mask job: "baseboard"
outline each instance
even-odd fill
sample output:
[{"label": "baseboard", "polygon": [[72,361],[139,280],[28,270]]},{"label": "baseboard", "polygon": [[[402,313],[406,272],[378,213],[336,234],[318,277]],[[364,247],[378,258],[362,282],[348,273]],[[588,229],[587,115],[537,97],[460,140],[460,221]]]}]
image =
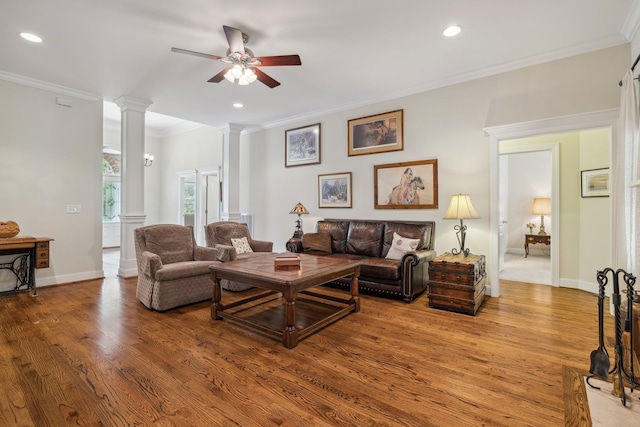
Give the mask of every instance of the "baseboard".
[{"label": "baseboard", "polygon": [[59,275],[43,277],[42,278],[36,277],[36,284],[38,288],[55,285],[70,283],[89,280],[98,279],[104,278],[104,274],[103,270],[97,270],[99,271],[84,272],[65,275]]},{"label": "baseboard", "polygon": [[598,293],[598,284],[572,279],[564,279],[560,278],[560,287],[562,287],[582,290],[585,291],[596,294]]}]

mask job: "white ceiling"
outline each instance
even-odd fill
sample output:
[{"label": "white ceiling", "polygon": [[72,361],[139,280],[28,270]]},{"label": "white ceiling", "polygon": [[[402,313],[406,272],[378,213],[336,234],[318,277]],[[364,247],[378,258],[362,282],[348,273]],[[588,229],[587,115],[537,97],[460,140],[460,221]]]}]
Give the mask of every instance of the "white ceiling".
[{"label": "white ceiling", "polygon": [[[24,77],[31,82],[44,82],[92,94],[110,102],[123,95],[151,101],[150,112],[214,126],[223,126],[229,123],[266,127],[423,91],[526,66],[629,42],[636,32],[640,13],[639,0],[398,0],[394,2],[379,0],[216,0],[0,0],[0,78],[11,80]],[[224,56],[228,47],[222,25],[239,28],[251,37],[247,45],[257,56],[300,54],[303,66],[263,67],[263,71],[282,83],[273,90],[258,82],[243,87],[226,82],[207,84],[207,80],[225,67],[222,62],[170,52],[173,47]],[[453,23],[462,26],[463,32],[455,38],[443,38],[442,29]],[[17,35],[23,31],[35,32],[45,40],[40,45],[24,41]],[[244,109],[233,108],[234,101],[244,103]],[[158,127],[168,126],[159,119]]]}]

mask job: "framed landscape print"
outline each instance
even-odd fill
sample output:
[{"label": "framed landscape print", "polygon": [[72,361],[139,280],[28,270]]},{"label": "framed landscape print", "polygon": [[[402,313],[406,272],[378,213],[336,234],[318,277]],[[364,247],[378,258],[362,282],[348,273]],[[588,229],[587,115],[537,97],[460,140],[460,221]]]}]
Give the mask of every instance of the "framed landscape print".
[{"label": "framed landscape print", "polygon": [[379,209],[438,209],[438,188],[437,159],[419,161],[378,165],[374,165],[374,208]]},{"label": "framed landscape print", "polygon": [[403,109],[390,112],[351,120],[348,121],[348,155],[351,156],[403,150]]},{"label": "framed landscape print", "polygon": [[321,124],[315,124],[285,131],[285,166],[288,167],[315,164],[320,164],[321,146]]},{"label": "framed landscape print", "polygon": [[610,190],[610,177],[609,168],[604,168],[600,169],[586,170],[581,171],[581,198],[596,197],[608,197]]},{"label": "framed landscape print", "polygon": [[351,172],[343,172],[345,173],[328,174],[318,175],[318,186],[319,208],[352,208],[352,195]]}]

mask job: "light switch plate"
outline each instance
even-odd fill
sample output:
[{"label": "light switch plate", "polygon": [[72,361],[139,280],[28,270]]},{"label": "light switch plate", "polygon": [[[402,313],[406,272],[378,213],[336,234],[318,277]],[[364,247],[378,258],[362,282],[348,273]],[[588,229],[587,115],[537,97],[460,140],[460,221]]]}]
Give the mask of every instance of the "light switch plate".
[{"label": "light switch plate", "polygon": [[76,214],[81,212],[81,205],[67,205],[66,208],[66,212],[69,214]]}]

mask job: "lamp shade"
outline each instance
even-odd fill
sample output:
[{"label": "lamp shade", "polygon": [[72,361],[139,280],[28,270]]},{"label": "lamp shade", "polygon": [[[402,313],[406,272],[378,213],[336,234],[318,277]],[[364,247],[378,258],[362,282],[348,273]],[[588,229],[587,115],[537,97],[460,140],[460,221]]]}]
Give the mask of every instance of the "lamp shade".
[{"label": "lamp shade", "polygon": [[551,198],[534,198],[533,203],[533,208],[532,210],[534,215],[551,215]]},{"label": "lamp shade", "polygon": [[472,204],[470,198],[469,194],[458,194],[456,195],[452,195],[449,207],[443,219],[478,219],[479,217]]},{"label": "lamp shade", "polygon": [[290,214],[299,214],[297,215],[305,214],[309,214],[308,210],[300,203],[297,203],[294,208],[290,211]]}]

